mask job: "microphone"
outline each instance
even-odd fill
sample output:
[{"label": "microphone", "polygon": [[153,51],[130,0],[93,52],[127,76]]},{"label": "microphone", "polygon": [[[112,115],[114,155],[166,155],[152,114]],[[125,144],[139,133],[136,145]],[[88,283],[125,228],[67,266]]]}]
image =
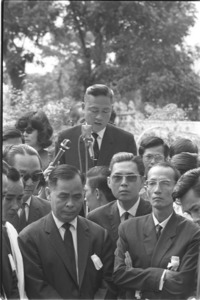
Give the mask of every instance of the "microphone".
[{"label": "microphone", "polygon": [[56,166],[58,162],[62,156],[65,152],[67,150],[71,148],[67,145],[72,143],[71,142],[69,139],[65,139],[61,142],[59,150],[57,154],[52,163],[52,166]]},{"label": "microphone", "polygon": [[82,135],[81,135],[87,147],[90,148],[89,154],[90,152],[91,154],[91,158],[94,159],[94,151],[92,145],[93,140],[92,135],[92,125],[88,125],[86,122],[86,124],[82,124],[81,129]]}]

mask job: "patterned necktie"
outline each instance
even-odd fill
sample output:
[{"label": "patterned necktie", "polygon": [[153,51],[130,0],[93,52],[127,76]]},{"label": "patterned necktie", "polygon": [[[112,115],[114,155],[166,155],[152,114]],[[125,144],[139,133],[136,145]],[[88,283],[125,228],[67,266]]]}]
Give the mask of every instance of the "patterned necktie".
[{"label": "patterned necktie", "polygon": [[127,220],[129,217],[129,212],[127,210],[124,214],[124,220]]},{"label": "patterned necktie", "polygon": [[163,228],[160,224],[157,224],[156,226],[156,230],[157,240],[158,240],[161,234],[161,232]]},{"label": "patterned necktie", "polygon": [[74,248],[73,240],[71,230],[70,232],[70,228],[71,224],[67,223],[65,223],[61,226],[64,228],[65,228],[64,240],[64,244],[67,251],[67,253],[70,259],[71,266],[71,270],[74,275],[74,278],[77,278],[76,267],[75,253]]},{"label": "patterned necktie", "polygon": [[97,140],[97,139],[99,135],[97,133],[93,132],[92,135],[94,138],[93,150],[94,152],[94,162],[95,166],[96,166],[99,155],[99,146]]},{"label": "patterned necktie", "polygon": [[20,231],[26,227],[27,225],[26,215],[25,208],[27,205],[28,204],[24,203],[22,204],[22,208],[19,218],[19,231]]}]

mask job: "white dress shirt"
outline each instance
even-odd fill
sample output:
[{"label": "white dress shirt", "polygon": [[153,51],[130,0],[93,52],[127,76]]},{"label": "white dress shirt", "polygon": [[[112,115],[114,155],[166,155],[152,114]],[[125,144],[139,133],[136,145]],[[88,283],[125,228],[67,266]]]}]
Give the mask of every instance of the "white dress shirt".
[{"label": "white dress shirt", "polygon": [[[78,283],[79,281],[78,263],[78,258],[77,241],[77,216],[75,219],[68,223],[72,225],[69,229],[71,231],[72,235],[73,242],[75,254],[76,267],[77,277]],[[53,211],[52,214],[53,218],[61,236],[62,240],[64,241],[65,228],[61,226],[65,223],[61,221],[54,215]]]},{"label": "white dress shirt", "polygon": [[[135,217],[137,209],[139,205],[140,201],[140,197],[139,197],[135,204],[127,211],[129,213],[129,217],[127,218],[131,218]],[[125,209],[120,205],[119,200],[117,200],[117,204],[119,212],[121,222],[123,222],[125,217],[124,215],[126,211],[127,210],[123,210]]]},{"label": "white dress shirt", "polygon": [[[98,134],[97,141],[99,147],[99,151],[100,150],[102,142],[103,137],[106,129],[106,126],[105,128],[98,132],[96,133]],[[91,150],[91,148],[92,146],[93,147],[95,140],[93,136],[92,137],[93,141],[91,145],[91,147],[90,146],[89,149],[90,156],[91,158],[93,154],[93,150]]]},{"label": "white dress shirt", "polygon": [[[25,211],[26,221],[28,221],[29,213],[31,198],[30,196],[27,201],[25,203]],[[21,207],[18,211],[18,216],[20,216],[22,209]]]}]

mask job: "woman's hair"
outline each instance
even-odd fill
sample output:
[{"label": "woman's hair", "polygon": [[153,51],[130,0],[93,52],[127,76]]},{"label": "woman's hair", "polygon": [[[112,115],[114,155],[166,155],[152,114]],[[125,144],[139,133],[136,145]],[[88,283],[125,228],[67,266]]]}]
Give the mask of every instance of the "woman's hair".
[{"label": "woman's hair", "polygon": [[29,126],[38,131],[38,145],[43,148],[45,148],[49,147],[52,143],[51,138],[53,133],[53,129],[45,113],[41,110],[37,111],[29,112],[22,116],[16,123],[16,128],[23,132],[28,126]]},{"label": "woman's hair", "polygon": [[194,153],[183,152],[178,154],[177,154],[172,157],[170,163],[177,168],[181,174],[181,175],[188,171],[192,169],[196,169],[198,166],[198,155]]}]

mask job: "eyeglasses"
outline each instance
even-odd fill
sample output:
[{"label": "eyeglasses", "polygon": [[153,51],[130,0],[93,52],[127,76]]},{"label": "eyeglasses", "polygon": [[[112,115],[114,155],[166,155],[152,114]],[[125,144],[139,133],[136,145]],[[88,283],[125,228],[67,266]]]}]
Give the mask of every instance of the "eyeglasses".
[{"label": "eyeglasses", "polygon": [[43,172],[39,172],[30,174],[29,173],[23,174],[21,176],[24,182],[28,181],[28,180],[30,177],[32,181],[35,182],[40,181],[43,177]]},{"label": "eyeglasses", "polygon": [[127,182],[131,183],[136,182],[138,177],[142,177],[141,176],[140,174],[132,174],[126,175],[116,174],[111,176],[110,175],[111,180],[115,183],[120,183],[123,179],[124,178],[125,178]]},{"label": "eyeglasses", "polygon": [[29,126],[29,127],[23,129],[22,131],[28,133],[26,134],[30,134],[35,130],[37,130],[33,128]]},{"label": "eyeglasses", "polygon": [[161,189],[165,189],[170,187],[173,181],[169,180],[147,180],[146,182],[146,186],[150,189],[154,189],[157,185],[157,184],[159,185]]},{"label": "eyeglasses", "polygon": [[145,161],[149,161],[149,162],[153,160],[153,159],[157,162],[163,161],[164,160],[164,156],[159,154],[154,154],[156,155],[150,154],[146,154],[148,155],[144,155],[143,158]]}]

